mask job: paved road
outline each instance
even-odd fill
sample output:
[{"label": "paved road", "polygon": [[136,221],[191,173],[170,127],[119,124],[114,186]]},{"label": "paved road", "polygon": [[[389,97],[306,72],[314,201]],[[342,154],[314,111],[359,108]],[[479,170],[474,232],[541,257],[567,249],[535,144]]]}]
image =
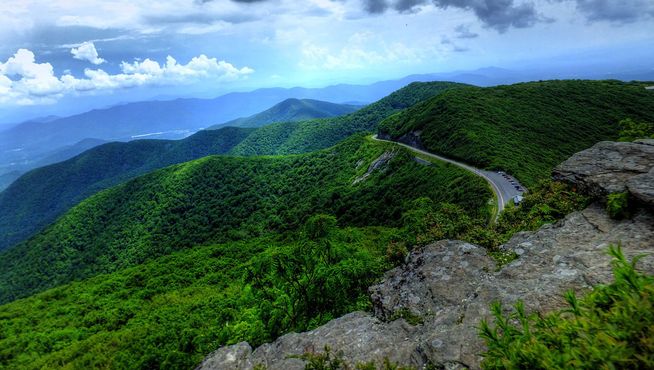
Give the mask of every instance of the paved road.
[{"label": "paved road", "polygon": [[450,163],[467,170],[485,179],[490,185],[497,199],[498,209],[496,219],[508,203],[513,201],[513,198],[517,195],[522,195],[523,191],[516,190],[516,186],[523,190],[524,188],[516,179],[508,175],[496,172],[479,169],[469,165],[435,154],[410,146],[406,144],[377,138],[377,135],[373,135],[374,140],[393,143],[404,147],[413,151],[438,160]]}]

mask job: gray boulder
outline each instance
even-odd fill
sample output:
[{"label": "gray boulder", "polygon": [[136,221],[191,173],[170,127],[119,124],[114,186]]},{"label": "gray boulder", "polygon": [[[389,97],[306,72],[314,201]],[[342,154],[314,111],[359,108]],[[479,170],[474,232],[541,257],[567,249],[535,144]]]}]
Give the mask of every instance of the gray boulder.
[{"label": "gray boulder", "polygon": [[633,142],[601,142],[588,149],[575,154],[554,169],[553,176],[555,180],[568,182],[575,185],[582,191],[596,197],[602,197],[608,194],[627,191],[627,184],[633,177],[649,172],[654,166],[654,140],[646,139]]},{"label": "gray boulder", "polygon": [[413,358],[422,356],[415,351],[415,345],[411,340],[415,335],[416,329],[402,320],[386,323],[364,312],[354,312],[334,320],[314,330],[303,333],[292,333],[282,336],[272,343],[265,344],[253,351],[246,342],[221,348],[209,355],[197,369],[253,369],[255,365],[262,365],[269,370],[304,370],[305,362],[298,357],[307,353],[322,353],[328,346],[333,353],[346,359],[352,363],[362,363],[375,362],[380,366],[385,358],[397,363],[418,364],[426,362],[424,358]]},{"label": "gray boulder", "polygon": [[653,208],[654,208],[654,167],[647,173],[643,174],[634,176],[630,178],[627,182],[627,186],[628,190],[634,197],[638,199],[643,203]]}]

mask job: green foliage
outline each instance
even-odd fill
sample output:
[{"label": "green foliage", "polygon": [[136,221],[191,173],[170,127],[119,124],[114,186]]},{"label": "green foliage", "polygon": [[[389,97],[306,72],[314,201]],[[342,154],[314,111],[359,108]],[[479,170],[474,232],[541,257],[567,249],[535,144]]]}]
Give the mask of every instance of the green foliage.
[{"label": "green foliage", "polygon": [[337,355],[333,355],[331,351],[330,347],[325,347],[323,353],[306,353],[298,357],[306,361],[305,370],[339,370],[344,368],[345,364],[341,357]]},{"label": "green foliage", "polygon": [[480,167],[495,170],[504,170],[516,176],[524,184],[531,187],[540,180],[549,178],[552,168],[574,153],[589,147],[602,140],[615,140],[618,136],[619,128],[616,123],[628,116],[637,121],[654,122],[654,95],[644,89],[641,84],[612,81],[541,81],[485,88],[465,87],[449,90],[388,118],[379,125],[379,131],[396,139],[410,132],[421,131],[421,142],[428,150],[470,163]]},{"label": "green foliage", "polygon": [[642,369],[654,367],[654,278],[640,273],[634,268],[638,258],[628,262],[619,248],[611,247],[610,252],[613,257],[613,273],[616,281],[608,285],[598,286],[584,298],[578,299],[572,291],[564,294],[570,308],[546,314],[527,314],[522,302],[516,303],[513,313],[505,315],[499,302],[490,307],[494,317],[494,325],[489,325],[485,320],[481,322],[480,335],[485,341],[488,348],[481,366],[487,369],[567,369],[571,368],[590,369],[602,368],[611,369]]},{"label": "green foliage", "polygon": [[462,239],[475,223],[484,224],[486,220],[472,220],[461,207],[453,204],[443,203],[437,204],[428,198],[420,198],[412,203],[412,208],[403,215],[403,220],[405,233],[401,238],[413,245],[425,245],[437,240],[446,239]]},{"label": "green foliage", "polygon": [[393,321],[401,318],[405,319],[405,321],[411,325],[419,325],[423,324],[424,320],[421,316],[413,313],[410,309],[406,308],[401,308],[393,313],[393,314],[388,321]]},{"label": "green foliage", "polygon": [[404,258],[405,245],[425,245],[441,239],[453,239],[464,240],[485,247],[489,253],[496,261],[498,268],[517,258],[516,253],[499,250],[498,247],[509,240],[517,231],[536,230],[545,224],[555,222],[570,213],[585,208],[589,202],[588,198],[577,193],[568,185],[558,182],[545,181],[540,183],[527,193],[519,207],[510,206],[504,210],[497,223],[489,227],[485,219],[472,217],[459,206],[446,203],[436,204],[428,198],[420,198],[415,200],[403,215],[403,229],[387,247],[387,258],[400,263]]},{"label": "green foliage", "polygon": [[606,208],[608,213],[611,218],[616,219],[621,219],[628,218],[630,214],[629,196],[629,192],[623,192],[621,193],[613,193],[607,195],[607,203]]},{"label": "green foliage", "polygon": [[654,138],[654,124],[645,122],[636,122],[629,118],[620,121],[619,124],[620,128],[619,137],[618,141],[629,142],[633,141],[637,139],[648,138]]},{"label": "green foliage", "polygon": [[[329,149],[297,156],[243,158],[214,156],[162,169],[97,194],[72,209],[49,228],[28,241],[2,253],[0,260],[0,302],[5,302],[71,281],[132,266],[162,255],[197,245],[243,239],[298,229],[311,214],[322,212],[335,215],[340,225],[364,226],[373,225],[398,226],[409,202],[424,195],[437,203],[446,202],[455,204],[475,218],[486,219],[484,205],[491,194],[482,180],[452,165],[422,166],[414,162],[410,154],[391,144],[376,142],[357,135]],[[392,148],[397,154],[381,168],[374,171],[363,181],[354,184],[354,180],[368,171],[369,164]]]},{"label": "green foliage", "polygon": [[54,220],[70,208],[84,199],[102,190],[157,169],[214,154],[221,154],[228,151],[250,134],[253,130],[228,127],[220,130],[199,132],[183,140],[139,140],[126,143],[115,142],[99,146],[63,162],[39,168],[27,173],[0,194],[0,250],[8,247],[25,239]]},{"label": "green foliage", "polygon": [[[368,306],[367,285],[390,267],[384,259],[384,247],[395,230],[384,228],[336,228],[330,216],[316,216],[311,218],[304,230],[277,236],[190,249],[159,258],[144,264],[51,289],[28,298],[0,306],[0,368],[32,369],[68,367],[89,369],[98,368],[123,369],[155,368],[168,369],[192,368],[207,354],[222,345],[235,343],[245,340],[256,346],[288,331],[313,327],[348,311]],[[311,239],[305,230],[315,230],[319,224],[321,239]],[[293,306],[293,311],[285,312],[284,307]]]},{"label": "green foliage", "polygon": [[496,261],[496,271],[499,271],[504,266],[510,263],[518,258],[518,256],[514,251],[490,250],[489,255]]},{"label": "green foliage", "polygon": [[276,123],[260,128],[246,139],[231,150],[229,154],[242,155],[298,154],[329,147],[333,145],[355,133],[374,131],[382,120],[397,112],[450,89],[467,85],[445,82],[435,82],[421,83],[417,82],[409,85],[376,102],[348,115],[333,118],[319,119],[300,122],[292,122]]},{"label": "green foliage", "polygon": [[277,337],[290,329],[294,331],[306,331],[342,314],[352,311],[366,309],[369,305],[368,297],[363,293],[389,266],[380,258],[354,246],[334,242],[335,218],[328,216],[321,215],[310,218],[304,228],[305,240],[287,247],[271,250],[252,260],[248,270],[246,282],[252,286],[255,299],[260,302],[259,307],[262,318],[272,337]]},{"label": "green foliage", "polygon": [[[497,232],[508,237],[518,231],[535,230],[548,223],[552,223],[564,217],[570,213],[585,208],[590,202],[589,198],[578,193],[569,185],[561,182],[543,181],[536,185],[530,192],[525,194],[522,203],[517,207],[513,206],[506,208],[501,215],[496,228]],[[503,237],[502,243],[509,239]]]}]

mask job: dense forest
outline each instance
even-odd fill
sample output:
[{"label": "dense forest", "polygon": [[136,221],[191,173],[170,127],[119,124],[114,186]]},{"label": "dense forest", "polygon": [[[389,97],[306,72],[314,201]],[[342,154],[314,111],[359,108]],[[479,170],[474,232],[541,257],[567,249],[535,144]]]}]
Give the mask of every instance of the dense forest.
[{"label": "dense forest", "polygon": [[532,82],[486,88],[468,87],[450,90],[391,117],[380,124],[379,131],[396,139],[413,132],[419,132],[422,145],[430,151],[461,160],[485,168],[503,170],[514,175],[528,187],[549,176],[551,169],[574,153],[589,147],[601,140],[616,140],[620,129],[619,122],[628,117],[638,122],[654,122],[654,94],[646,90],[642,83],[625,83],[617,81],[572,81]]},{"label": "dense forest", "polygon": [[69,160],[32,170],[17,180],[7,189],[0,193],[0,250],[23,240],[50,223],[71,207],[91,195],[115,185],[157,169],[214,154],[221,154],[227,152],[251,133],[253,129],[235,128],[229,127],[214,131],[201,131],[183,140],[140,140],[124,143],[117,142],[105,144],[91,149]]},{"label": "dense forest", "polygon": [[[95,148],[67,161],[34,170],[19,179],[0,195],[0,250],[11,246],[27,238],[53,221],[71,207],[92,194],[157,169],[214,154],[252,155],[257,154],[277,154],[282,146],[288,146],[289,136],[295,141],[293,153],[301,153],[332,146],[353,133],[374,129],[378,122],[401,109],[402,109],[459,84],[440,83],[414,83],[355,113],[337,118],[309,121],[301,123],[283,122],[258,129],[225,127],[215,130],[204,130],[180,141],[154,140],[139,140],[126,143],[112,143]],[[294,105],[282,104],[251,118],[279,121],[294,112]],[[334,114],[343,110],[354,110],[349,106],[336,105],[338,109],[332,106],[309,101],[314,109],[328,110]],[[251,135],[247,143],[237,148],[235,147]],[[321,131],[313,131],[317,124]]]},{"label": "dense forest", "polygon": [[148,368],[191,368],[216,347],[245,340],[254,345],[269,341],[286,332],[311,329],[347,312],[371,308],[366,288],[389,268],[403,262],[409,248],[445,238],[461,239],[484,244],[501,265],[516,257],[501,253],[496,247],[498,242],[519,230],[534,229],[546,222],[553,222],[570,212],[584,207],[588,201],[563,184],[546,182],[527,195],[523,207],[509,209],[497,226],[489,228],[486,220],[471,214],[455,204],[437,203],[426,197],[407,202],[406,209],[396,226],[338,227],[335,216],[312,215],[296,230],[245,240],[186,249],[125,269],[54,288],[0,307],[0,366],[30,369],[56,367],[63,362],[75,367],[127,369]]},{"label": "dense forest", "polygon": [[[53,289],[0,307],[0,367],[28,369],[56,368],[66,364],[75,368],[142,369],[146,368],[169,369],[193,368],[205,355],[221,345],[247,340],[255,346],[290,330],[302,330],[314,327],[347,312],[368,307],[367,286],[391,266],[385,256],[385,247],[395,231],[387,228],[338,229],[333,227],[334,218],[325,217],[326,223],[322,226],[320,218],[296,233],[194,248],[155,259],[144,264]],[[293,288],[294,282],[308,289],[305,294]]]},{"label": "dense forest", "polygon": [[[201,244],[243,239],[296,229],[312,214],[320,212],[336,215],[339,225],[363,226],[398,225],[409,200],[425,196],[436,202],[456,203],[473,216],[484,219],[488,217],[487,201],[491,196],[489,186],[481,179],[452,165],[425,166],[414,161],[411,155],[391,144],[374,142],[361,135],[356,135],[331,148],[303,155],[272,157],[241,157],[211,156],[154,172],[97,194],[72,209],[43,232],[3,253],[0,260],[0,301],[5,302],[74,280],[135,265],[171,252]],[[377,170],[364,177],[369,165],[378,158]]]},{"label": "dense forest", "polygon": [[348,115],[331,118],[290,123],[277,123],[265,126],[254,132],[229,152],[234,155],[253,155],[294,154],[307,152],[324,148],[334,145],[354,133],[375,131],[380,122],[391,115],[416,104],[428,98],[435,96],[449,90],[467,85],[445,82],[434,82],[420,83],[416,82],[405,87],[376,102]]}]

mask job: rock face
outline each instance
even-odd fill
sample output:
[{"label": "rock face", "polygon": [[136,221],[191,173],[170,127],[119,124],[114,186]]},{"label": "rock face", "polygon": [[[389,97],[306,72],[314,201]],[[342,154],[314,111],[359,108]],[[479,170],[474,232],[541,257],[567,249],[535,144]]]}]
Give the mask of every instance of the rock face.
[{"label": "rock face", "polygon": [[352,184],[354,185],[368,178],[374,171],[378,170],[382,170],[397,154],[398,152],[388,151],[385,152],[379,157],[372,162],[369,166],[366,172],[361,176],[355,179]]},{"label": "rock face", "polygon": [[627,187],[630,193],[635,197],[645,204],[654,209],[654,167],[648,173],[634,176],[627,181]]},{"label": "rock face", "polygon": [[[479,321],[490,316],[489,305],[495,301],[501,301],[507,311],[517,300],[523,300],[528,310],[545,312],[564,306],[563,292],[570,289],[583,293],[598,284],[610,282],[612,276],[609,256],[606,252],[610,244],[621,244],[625,255],[630,258],[642,254],[648,255],[639,261],[638,269],[654,275],[654,213],[650,207],[641,207],[630,220],[611,220],[600,204],[596,203],[582,211],[572,213],[558,223],[544,226],[536,232],[517,233],[503,248],[514,252],[520,257],[497,272],[493,259],[487,256],[485,249],[465,242],[444,240],[412,251],[405,264],[386,273],[382,281],[370,288],[374,313],[355,312],[332,321],[310,332],[288,334],[253,351],[247,343],[220,348],[205,359],[198,369],[251,369],[260,364],[269,369],[304,369],[304,362],[296,356],[309,352],[322,352],[326,345],[350,364],[373,361],[380,364],[387,358],[393,362],[418,368],[431,364],[448,369],[479,368],[484,345],[478,334]],[[626,191],[647,204],[652,204],[654,177],[654,140],[637,143],[601,143],[572,157],[556,169],[554,175],[596,195]]]},{"label": "rock face", "polygon": [[[641,181],[647,181],[647,177],[640,180],[632,180],[637,176],[649,172],[654,166],[654,139],[645,139],[634,142],[601,142],[586,150],[577,153],[557,167],[553,173],[554,179],[576,184],[580,190],[588,193],[593,196],[601,197],[611,193],[628,191],[627,187],[630,181],[637,181],[637,184],[630,184],[636,188],[640,185],[647,185]],[[647,199],[652,202],[650,181],[650,195]]]},{"label": "rock face", "polygon": [[[448,368],[479,367],[483,343],[476,333],[481,319],[489,317],[489,305],[494,301],[502,301],[507,308],[521,298],[529,310],[547,311],[564,305],[562,293],[569,289],[584,291],[597,284],[609,282],[611,277],[610,259],[606,252],[609,244],[621,243],[625,254],[630,257],[643,253],[651,254],[639,262],[640,269],[654,274],[654,214],[642,209],[632,220],[612,221],[601,206],[594,205],[581,212],[572,213],[557,224],[545,226],[536,232],[517,234],[503,247],[516,252],[520,257],[496,273],[493,261],[481,247],[459,241],[442,241],[414,250],[404,265],[388,272],[380,283],[370,288],[374,309],[374,314],[359,312],[346,315],[310,332],[288,334],[253,351],[246,343],[220,348],[205,359],[198,369],[253,369],[255,365],[262,364],[268,369],[304,369],[304,361],[289,356],[310,352],[322,352],[326,344],[350,363],[375,361],[380,364],[385,358],[395,362],[420,368],[430,363]],[[421,319],[422,323],[412,326],[402,318],[388,321],[407,312]]]}]

